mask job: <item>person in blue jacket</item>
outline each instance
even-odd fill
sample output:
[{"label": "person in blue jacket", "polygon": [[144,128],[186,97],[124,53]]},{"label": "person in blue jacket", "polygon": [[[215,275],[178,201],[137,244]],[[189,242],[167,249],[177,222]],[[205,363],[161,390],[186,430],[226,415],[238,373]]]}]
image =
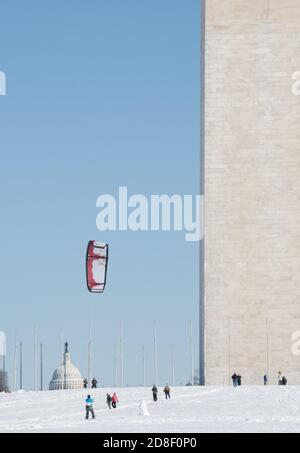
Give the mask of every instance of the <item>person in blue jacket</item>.
[{"label": "person in blue jacket", "polygon": [[90,396],[92,395],[88,395],[86,401],[85,400],[86,408],[86,419],[89,419],[89,415],[90,413],[92,414],[92,418],[95,419],[95,415],[93,407],[94,399]]}]

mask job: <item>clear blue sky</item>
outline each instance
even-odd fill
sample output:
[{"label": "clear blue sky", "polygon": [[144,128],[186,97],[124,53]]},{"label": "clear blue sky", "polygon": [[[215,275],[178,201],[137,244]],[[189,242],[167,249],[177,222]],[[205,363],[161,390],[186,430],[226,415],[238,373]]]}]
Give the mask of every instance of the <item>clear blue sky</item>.
[{"label": "clear blue sky", "polygon": [[[103,193],[117,194],[119,186],[128,186],[129,194],[197,194],[199,185],[200,45],[200,5],[198,0],[126,0],[55,0],[44,2],[37,0],[3,0],[0,7],[0,68],[7,76],[7,96],[0,97],[0,205],[1,209],[0,262],[0,330],[7,332],[8,348],[7,367],[12,381],[14,331],[23,340],[24,358],[24,386],[29,389],[33,384],[33,328],[37,324],[39,341],[44,343],[46,387],[59,360],[59,333],[61,325],[69,343],[73,361],[86,376],[87,372],[87,346],[90,318],[94,329],[94,375],[105,385],[114,385],[114,345],[118,340],[119,320],[124,323],[124,372],[126,385],[142,384],[142,344],[146,351],[147,384],[153,384],[153,320],[157,321],[159,352],[159,384],[171,381],[171,343],[175,346],[176,383],[186,383],[190,377],[189,358],[189,320],[193,320],[195,332],[195,368],[197,363],[199,243],[185,243],[183,232],[99,232],[96,227],[96,198]],[[96,239],[110,243],[110,263],[106,293],[100,296],[87,293],[85,278],[85,252],[88,239]]]}]

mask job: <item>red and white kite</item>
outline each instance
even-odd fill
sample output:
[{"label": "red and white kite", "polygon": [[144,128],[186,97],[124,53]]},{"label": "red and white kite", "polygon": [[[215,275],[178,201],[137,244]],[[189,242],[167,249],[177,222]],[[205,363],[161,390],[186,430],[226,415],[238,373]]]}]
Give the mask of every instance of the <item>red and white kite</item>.
[{"label": "red and white kite", "polygon": [[106,279],[108,259],[108,245],[100,242],[94,241],[89,241],[87,249],[86,264],[86,274],[88,290],[94,293],[103,293],[105,288],[106,283]]}]

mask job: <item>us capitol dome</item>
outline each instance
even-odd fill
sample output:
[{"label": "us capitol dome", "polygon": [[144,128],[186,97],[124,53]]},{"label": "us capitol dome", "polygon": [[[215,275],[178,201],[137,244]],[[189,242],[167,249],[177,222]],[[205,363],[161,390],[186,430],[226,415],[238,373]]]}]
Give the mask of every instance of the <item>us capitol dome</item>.
[{"label": "us capitol dome", "polygon": [[49,390],[60,390],[67,389],[65,390],[78,389],[83,389],[83,382],[80,371],[71,363],[70,354],[68,348],[68,342],[65,343],[65,348],[63,360],[63,364],[56,369],[53,374],[52,379],[49,386]]}]

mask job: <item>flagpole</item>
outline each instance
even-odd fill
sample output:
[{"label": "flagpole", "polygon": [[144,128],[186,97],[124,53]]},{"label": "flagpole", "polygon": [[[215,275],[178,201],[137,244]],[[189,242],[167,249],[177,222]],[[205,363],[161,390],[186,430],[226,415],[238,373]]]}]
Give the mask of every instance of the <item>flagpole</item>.
[{"label": "flagpole", "polygon": [[145,348],[143,344],[142,351],[142,358],[143,374],[143,386],[144,388],[146,387],[146,383],[145,366]]},{"label": "flagpole", "polygon": [[15,333],[14,350],[14,365],[13,382],[13,390],[16,391],[17,387],[17,342],[16,331]]},{"label": "flagpole", "polygon": [[117,344],[115,344],[114,358],[115,360],[115,387],[117,390],[118,384],[118,368],[117,351]]},{"label": "flagpole", "polygon": [[22,341],[20,341],[20,390],[22,390],[23,386],[23,379],[22,372],[23,374],[22,365],[22,359],[23,361],[22,354]]},{"label": "flagpole", "polygon": [[60,362],[62,366],[63,365],[64,359],[64,347],[63,334],[63,330],[61,326],[60,333],[60,353],[59,364]]},{"label": "flagpole", "polygon": [[171,348],[172,364],[172,385],[174,388],[175,384],[175,367],[174,350],[174,345],[172,345]]},{"label": "flagpole", "polygon": [[43,391],[43,346],[41,342],[40,347],[40,390]]},{"label": "flagpole", "polygon": [[190,349],[191,367],[191,384],[193,387],[194,383],[194,359],[193,342],[193,329],[192,320],[190,323]]},{"label": "flagpole", "polygon": [[157,337],[156,320],[154,323],[154,353],[155,371],[155,384],[157,387],[158,383],[158,368],[157,351]]},{"label": "flagpole", "polygon": [[89,337],[88,350],[88,384],[91,389],[92,386],[91,382],[92,380],[92,328],[90,323]]},{"label": "flagpole", "polygon": [[270,367],[270,363],[269,346],[269,320],[267,316],[266,323],[266,338],[267,360],[267,375],[269,383],[271,382]]},{"label": "flagpole", "polygon": [[228,338],[228,360],[229,378],[229,385],[231,381],[231,344],[230,325],[230,319],[228,319],[228,324],[227,328],[228,330],[227,334]]},{"label": "flagpole", "polygon": [[120,323],[120,363],[121,381],[121,387],[124,387],[124,368],[123,351],[123,331],[122,320]]},{"label": "flagpole", "polygon": [[36,391],[38,390],[37,377],[37,338],[36,325],[34,328],[34,390]]}]

